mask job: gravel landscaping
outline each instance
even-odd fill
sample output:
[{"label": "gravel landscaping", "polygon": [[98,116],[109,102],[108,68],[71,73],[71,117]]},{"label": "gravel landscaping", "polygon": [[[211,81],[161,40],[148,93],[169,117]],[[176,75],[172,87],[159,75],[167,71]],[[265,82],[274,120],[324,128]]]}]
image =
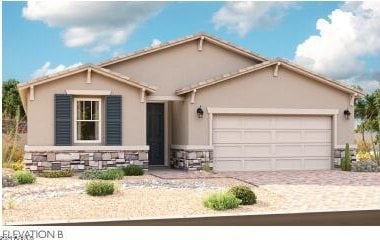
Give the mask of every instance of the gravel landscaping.
[{"label": "gravel landscaping", "polygon": [[[26,186],[21,185],[3,189],[3,207],[9,207],[3,210],[3,223],[8,224],[15,222],[21,223],[41,221],[46,222],[52,220],[61,221],[91,219],[117,219],[160,217],[203,215],[210,215],[221,214],[221,212],[211,210],[204,207],[201,200],[213,192],[225,190],[230,186],[244,184],[236,179],[224,178],[208,179],[161,179],[151,175],[145,175],[136,177],[125,177],[121,180],[115,181],[118,190],[113,196],[97,197],[88,196],[84,191],[87,180],[81,180],[76,177],[66,178],[37,178],[36,183]],[[236,214],[252,212],[257,213],[272,211],[278,207],[284,199],[266,190],[250,186],[258,196],[258,203],[251,206],[242,206],[237,209],[223,212],[222,214]]]}]

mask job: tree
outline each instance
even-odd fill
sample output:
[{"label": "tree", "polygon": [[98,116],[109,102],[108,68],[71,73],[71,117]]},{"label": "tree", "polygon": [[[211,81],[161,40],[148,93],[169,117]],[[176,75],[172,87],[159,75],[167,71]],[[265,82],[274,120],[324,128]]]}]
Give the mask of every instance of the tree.
[{"label": "tree", "polygon": [[3,119],[5,118],[4,117],[14,119],[18,110],[20,113],[20,118],[24,118],[25,114],[21,101],[17,86],[19,82],[17,80],[13,79],[9,79],[8,81],[3,82],[2,97],[3,114]]},{"label": "tree", "polygon": [[368,94],[362,99],[356,102],[355,107],[355,117],[361,121],[357,127],[357,131],[362,133],[363,139],[364,141],[364,132],[371,132],[371,139],[372,149],[374,153],[375,158],[380,164],[380,89],[376,89],[372,94]]}]

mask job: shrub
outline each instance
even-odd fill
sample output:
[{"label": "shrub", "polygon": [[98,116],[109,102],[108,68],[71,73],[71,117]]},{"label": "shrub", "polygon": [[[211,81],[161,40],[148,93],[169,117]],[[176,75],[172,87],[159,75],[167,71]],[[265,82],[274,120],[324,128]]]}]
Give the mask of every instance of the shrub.
[{"label": "shrub", "polygon": [[220,193],[215,193],[211,195],[203,201],[204,206],[215,210],[220,210],[233,209],[238,207],[241,202],[241,200],[235,197],[232,193],[228,192],[218,192]]},{"label": "shrub", "polygon": [[19,171],[24,169],[24,164],[21,162],[12,162],[10,165],[11,168],[16,171]]},{"label": "shrub", "polygon": [[90,180],[99,179],[100,175],[103,172],[99,170],[86,170],[78,177],[81,179],[86,180]]},{"label": "shrub", "polygon": [[39,176],[47,178],[56,178],[67,177],[71,177],[73,176],[73,172],[70,170],[53,170],[51,171],[45,171],[39,174]]},{"label": "shrub", "polygon": [[235,186],[229,189],[230,194],[231,193],[237,198],[241,200],[241,204],[244,205],[251,205],[256,203],[256,196],[254,192],[247,186],[241,185],[237,185],[239,186]]},{"label": "shrub", "polygon": [[19,184],[30,184],[34,182],[35,182],[36,178],[34,174],[28,171],[16,171],[13,176]]},{"label": "shrub", "polygon": [[377,163],[377,162],[371,160],[367,160],[365,161],[356,161],[352,163],[352,171],[355,172],[378,172],[380,171],[380,167]]},{"label": "shrub", "polygon": [[106,180],[117,180],[122,179],[122,178],[124,175],[124,171],[121,169],[107,169],[109,170],[102,171],[99,176],[99,179]]},{"label": "shrub", "polygon": [[139,176],[144,174],[144,171],[142,167],[135,165],[131,165],[129,166],[120,168],[123,170],[125,176]]},{"label": "shrub", "polygon": [[356,158],[357,160],[364,161],[372,160],[373,156],[372,158],[372,155],[368,152],[361,151],[357,153]]},{"label": "shrub", "polygon": [[86,184],[86,193],[92,196],[99,196],[112,195],[114,192],[114,184],[113,182],[105,181],[99,180],[101,181],[96,180],[98,181],[92,181]]}]

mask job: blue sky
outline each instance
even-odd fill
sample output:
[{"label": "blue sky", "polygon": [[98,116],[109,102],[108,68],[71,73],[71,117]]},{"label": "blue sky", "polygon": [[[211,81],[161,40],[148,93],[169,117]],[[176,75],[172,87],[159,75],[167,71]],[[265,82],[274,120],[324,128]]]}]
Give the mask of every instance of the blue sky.
[{"label": "blue sky", "polygon": [[[365,34],[360,26],[369,25],[367,30],[375,38],[380,39],[380,31],[375,22],[380,19],[380,9],[362,4],[347,4],[340,2],[253,3],[223,2],[147,3],[99,3],[91,2],[79,7],[69,3],[30,4],[25,2],[3,2],[3,81],[12,78],[23,81],[81,63],[94,63],[124,53],[150,46],[153,40],[163,42],[175,39],[198,32],[206,32],[268,57],[281,57],[286,58],[317,72],[332,78],[345,81],[351,84],[359,84],[370,91],[379,87],[380,71],[380,45],[378,41],[367,43],[356,37]],[[369,16],[360,16],[362,8],[374,12]],[[351,38],[346,38],[347,33],[352,33]],[[349,50],[354,46],[354,50]]]}]

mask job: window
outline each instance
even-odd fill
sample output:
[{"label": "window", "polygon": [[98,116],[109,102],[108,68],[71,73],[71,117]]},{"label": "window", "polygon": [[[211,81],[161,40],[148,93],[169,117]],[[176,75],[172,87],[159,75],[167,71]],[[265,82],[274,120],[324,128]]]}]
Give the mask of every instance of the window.
[{"label": "window", "polygon": [[101,143],[101,99],[97,98],[75,98],[74,101],[74,143]]}]

